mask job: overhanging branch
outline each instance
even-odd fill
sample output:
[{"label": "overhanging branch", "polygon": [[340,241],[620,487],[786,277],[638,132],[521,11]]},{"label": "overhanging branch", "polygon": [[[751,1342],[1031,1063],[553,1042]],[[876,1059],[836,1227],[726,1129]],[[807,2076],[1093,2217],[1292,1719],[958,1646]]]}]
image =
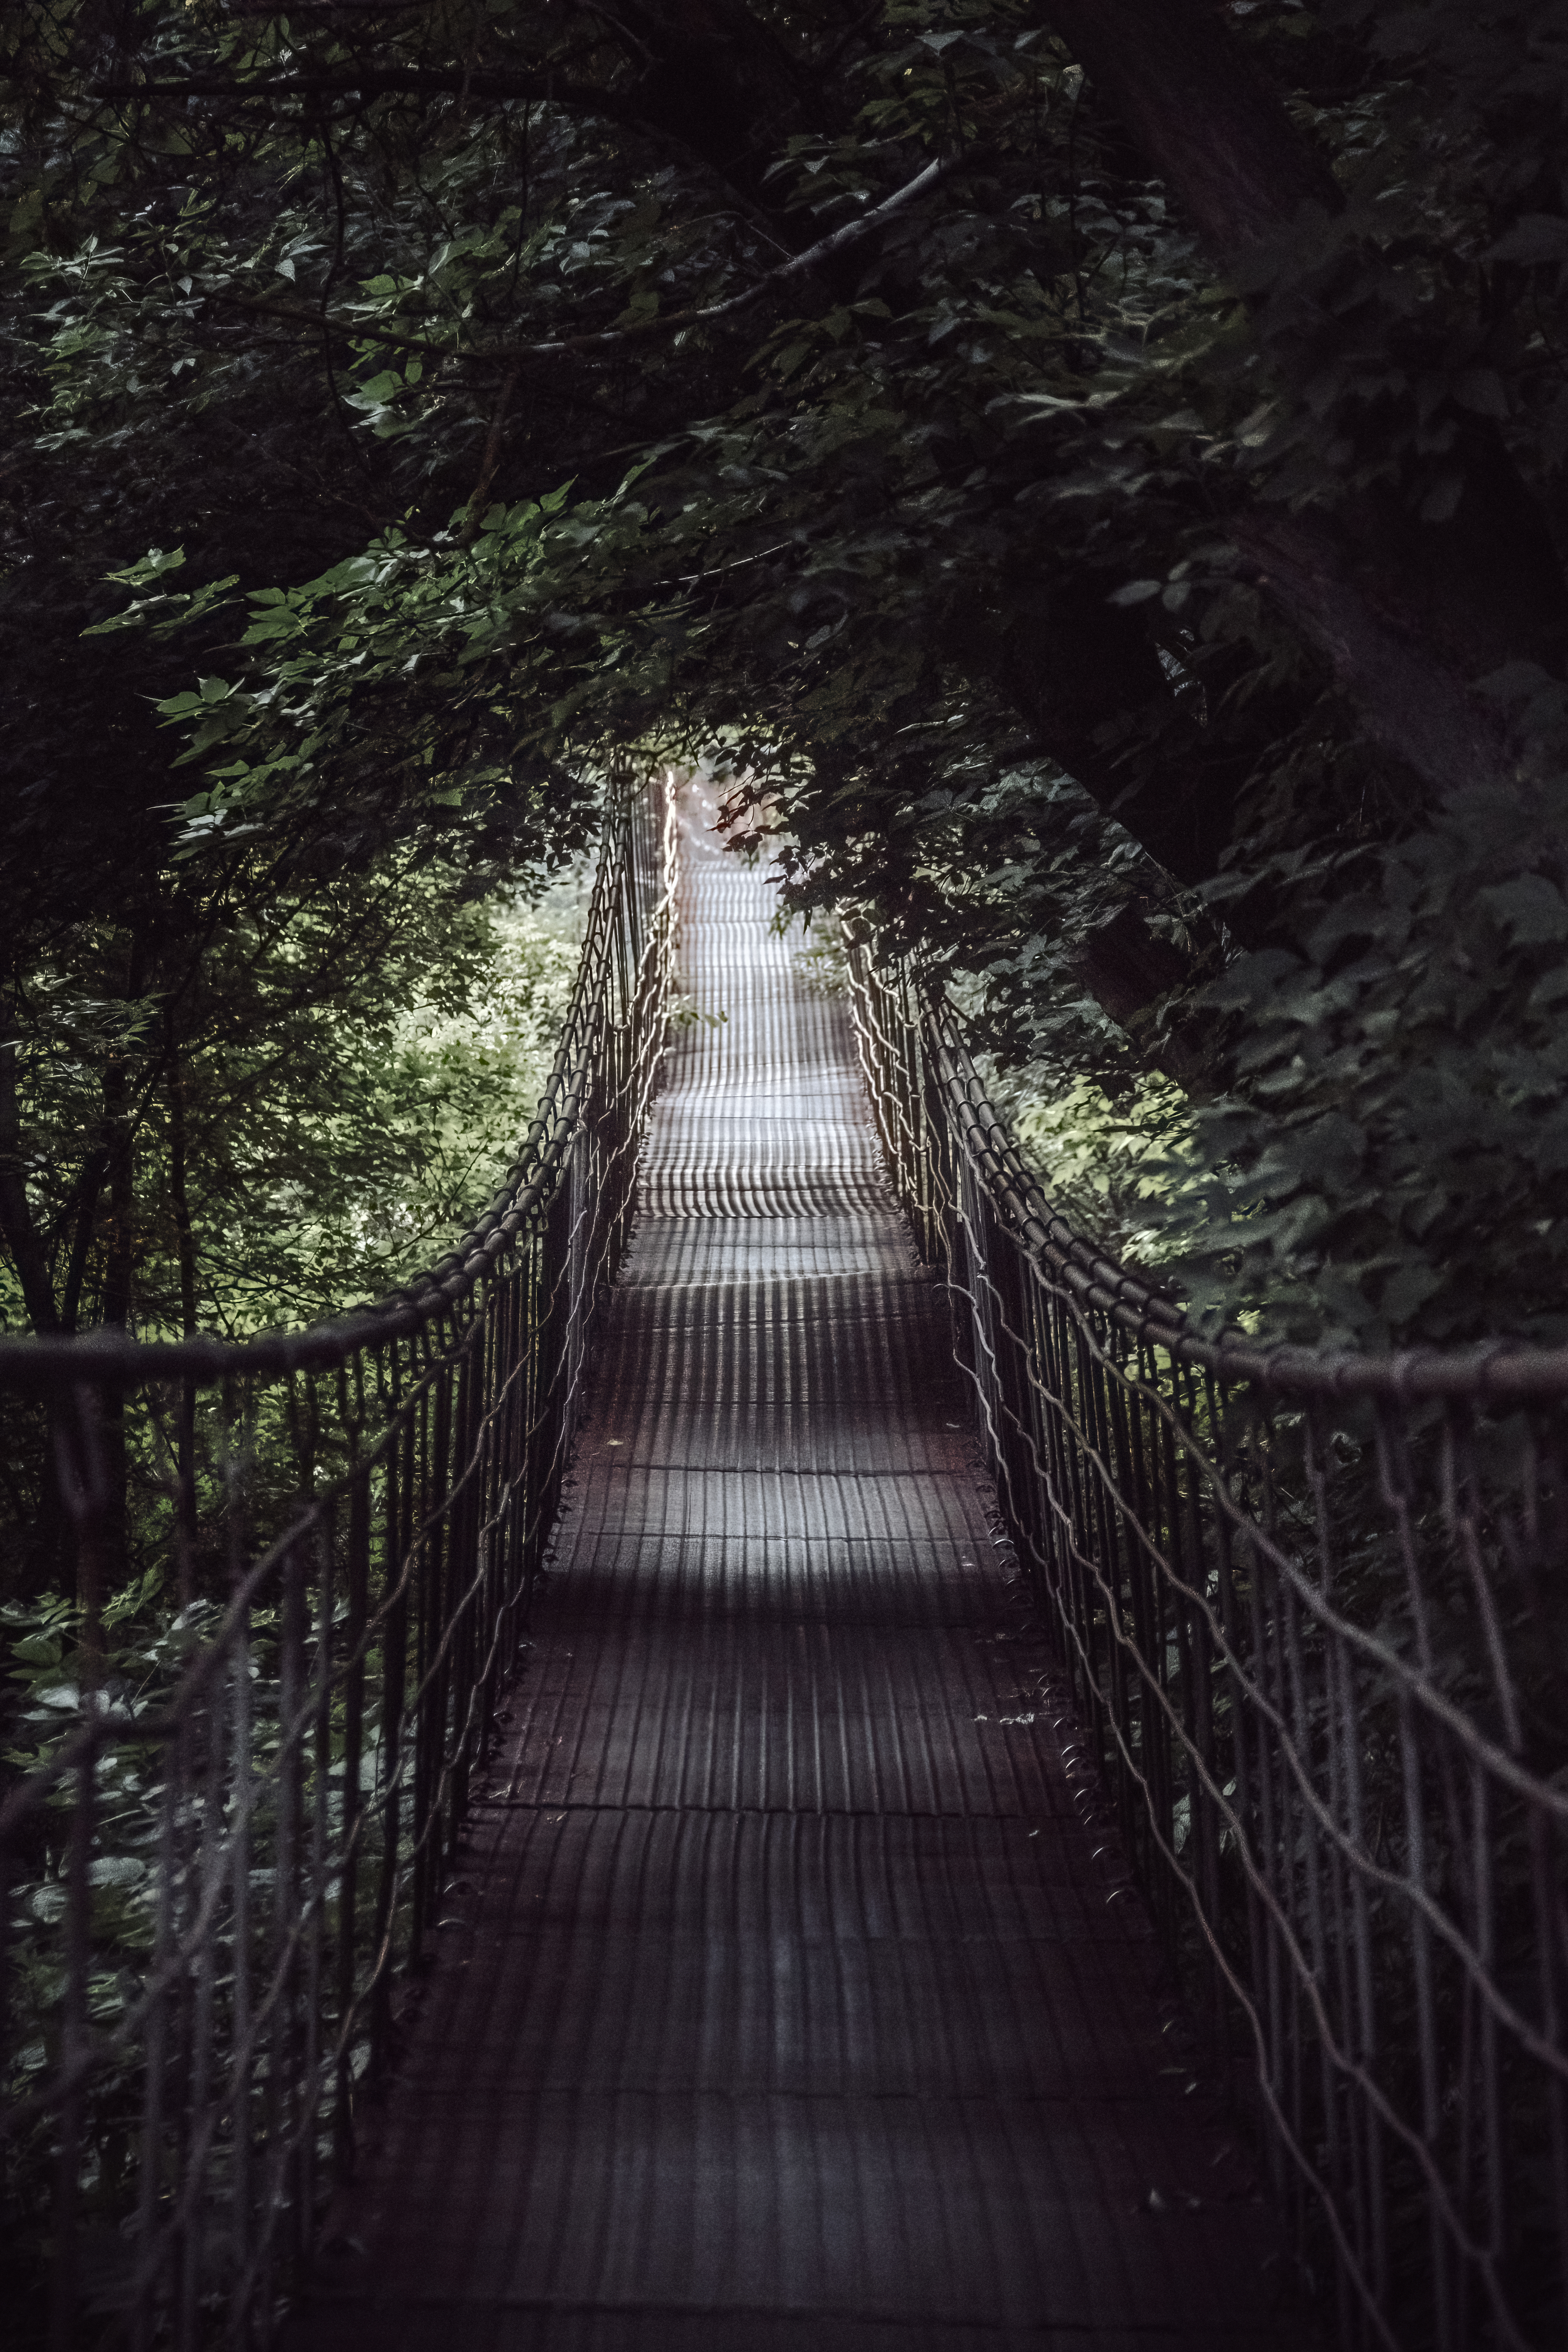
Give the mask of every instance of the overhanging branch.
[{"label": "overhanging branch", "polygon": [[218,305],[296,321],[318,333],[325,331],[468,364],[517,363],[619,348],[650,335],[721,322],[749,310],[773,291],[824,265],[890,220],[946,177],[965,158],[955,153],[934,161],[879,205],[817,241],[736,295],[716,304],[658,315],[624,327],[526,343],[494,343],[466,348],[310,307],[205,289],[201,299]]}]

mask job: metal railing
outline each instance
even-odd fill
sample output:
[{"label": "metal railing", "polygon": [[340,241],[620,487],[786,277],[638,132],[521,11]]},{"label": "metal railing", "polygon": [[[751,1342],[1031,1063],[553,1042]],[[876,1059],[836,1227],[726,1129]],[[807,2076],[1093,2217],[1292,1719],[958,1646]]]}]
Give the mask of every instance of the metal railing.
[{"label": "metal railing", "polygon": [[[548,1087],[502,1192],[457,1250],[411,1286],[335,1323],[242,1344],[139,1345],[121,1335],[0,1345],[0,1380],[49,1412],[85,1604],[76,1685],[46,1696],[67,1711],[0,1805],[5,2160],[8,2229],[25,2303],[28,2251],[47,2254],[50,2345],[264,2343],[353,2150],[356,2105],[393,2049],[521,1638],[579,1409],[589,1327],[626,1239],[637,1153],[664,1049],[673,950],[676,807],[622,788],[607,817],[576,983]],[[127,1423],[179,1590],[161,1687],[126,1687],[113,1676],[106,1550],[123,1524]]]},{"label": "metal railing", "polygon": [[1526,2347],[1568,2341],[1568,2054],[1563,2036],[1568,1979],[1568,1353],[1506,1348],[1384,1357],[1333,1355],[1198,1335],[1172,1299],[1098,1255],[1056,1215],[986,1097],[948,1008],[863,940],[850,943],[854,1024],[888,1162],[924,1260],[946,1270],[956,1344],[1011,1537],[1033,1586],[1121,1843],[1224,2073],[1253,2112],[1298,2255],[1348,2347]]}]

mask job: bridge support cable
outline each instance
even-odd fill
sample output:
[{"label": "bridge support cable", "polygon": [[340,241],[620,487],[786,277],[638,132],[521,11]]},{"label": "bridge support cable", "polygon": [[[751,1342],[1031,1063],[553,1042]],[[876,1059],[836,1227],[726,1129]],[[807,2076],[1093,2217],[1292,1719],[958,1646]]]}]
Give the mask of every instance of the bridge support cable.
[{"label": "bridge support cable", "polygon": [[[329,2190],[353,2170],[361,2100],[394,2055],[478,1774],[494,1745],[581,1405],[587,1337],[628,1239],[637,1160],[665,1053],[675,934],[673,787],[647,795],[623,774],[613,787],[575,985],[547,1088],[502,1190],[458,1248],[409,1286],[333,1323],[240,1343],[140,1344],[119,1334],[0,1344],[0,1383],[49,1402],[89,1612],[78,1686],[52,1694],[63,1727],[13,1780],[0,1805],[0,2087],[7,2231],[25,2295],[28,2252],[48,2246],[50,2347],[262,2343],[312,2245]],[[107,1676],[92,1568],[113,1509],[102,1433],[110,1413],[124,1418],[182,1600],[161,1688],[130,1690]]]},{"label": "bridge support cable", "polygon": [[1048,1622],[1088,1745],[1158,1927],[1258,2128],[1303,2266],[1333,2284],[1342,2344],[1457,2352],[1561,2343],[1568,2318],[1568,1353],[1505,1348],[1383,1357],[1323,1354],[1196,1331],[1173,1299],[1100,1255],[1058,1217],[989,1102],[951,1009],[859,933],[848,942],[855,1030],[885,1154],[921,1256],[945,1276],[959,1360],[1012,1537]]}]

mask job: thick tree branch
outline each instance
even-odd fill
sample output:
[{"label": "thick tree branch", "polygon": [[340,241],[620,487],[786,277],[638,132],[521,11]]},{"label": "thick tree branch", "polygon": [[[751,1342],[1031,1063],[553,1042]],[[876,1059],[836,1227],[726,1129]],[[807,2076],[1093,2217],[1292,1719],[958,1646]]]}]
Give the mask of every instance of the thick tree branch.
[{"label": "thick tree branch", "polygon": [[[1454,448],[1468,484],[1458,511],[1441,524],[1416,521],[1417,493],[1375,488],[1335,511],[1304,517],[1258,505],[1227,523],[1258,587],[1326,658],[1363,716],[1371,738],[1439,795],[1481,779],[1511,788],[1518,760],[1496,709],[1469,687],[1511,658],[1556,664],[1568,642],[1568,586],[1548,530],[1489,422],[1468,418]],[[1046,0],[1050,19],[1223,268],[1287,231],[1305,203],[1337,212],[1343,199],[1329,168],[1210,0]],[[1268,355],[1288,372],[1295,361],[1289,339],[1276,339]],[[1322,353],[1315,345],[1308,364],[1321,370]],[[1318,333],[1336,331],[1326,312]]]},{"label": "thick tree branch", "polygon": [[768,167],[786,128],[843,128],[842,112],[826,75],[799,65],[774,31],[738,0],[621,0],[594,10],[633,70],[613,89],[563,76],[559,59],[525,59],[516,64],[405,65],[374,63],[236,77],[208,72],[131,83],[117,79],[92,85],[92,95],[112,104],[149,98],[214,99],[248,105],[259,100],[361,101],[377,96],[457,97],[465,110],[474,102],[552,102],[574,112],[595,114],[655,138],[673,140],[752,199],[763,196]]},{"label": "thick tree branch", "polygon": [[509,409],[517,383],[519,370],[515,364],[503,381],[495,410],[487,436],[479,474],[468,501],[458,537],[459,545],[467,546],[477,537],[500,457]]},{"label": "thick tree branch", "polygon": [[1249,576],[1326,658],[1339,681],[1358,697],[1368,733],[1385,753],[1446,794],[1486,782],[1510,791],[1517,781],[1517,758],[1510,749],[1501,712],[1468,692],[1464,674],[1436,656],[1416,628],[1378,610],[1377,601],[1346,573],[1343,550],[1331,531],[1309,518],[1269,507],[1234,520],[1227,528],[1247,563]]},{"label": "thick tree branch", "polygon": [[1279,96],[1226,25],[1214,0],[1047,0],[1046,13],[1076,58],[1212,249],[1232,257],[1278,233],[1308,199],[1336,212],[1344,201],[1326,161],[1298,130]]}]

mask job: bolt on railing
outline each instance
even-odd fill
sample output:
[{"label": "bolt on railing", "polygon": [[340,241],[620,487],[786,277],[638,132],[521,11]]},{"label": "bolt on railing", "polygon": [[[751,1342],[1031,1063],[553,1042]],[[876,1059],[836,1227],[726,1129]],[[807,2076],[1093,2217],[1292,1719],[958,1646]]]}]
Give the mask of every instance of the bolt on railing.
[{"label": "bolt on railing", "polygon": [[1568,2340],[1568,1353],[1513,1348],[1363,1357],[1201,1337],[1171,1297],[1097,1254],[1056,1214],[986,1097],[948,1006],[865,937],[849,940],[854,1025],[887,1160],[923,1259],[945,1270],[955,1338],[1008,1528],[1052,1636],[1127,1856],[1238,2098],[1252,2107],[1303,2271],[1331,2293],[1342,2344],[1457,2352]]},{"label": "bolt on railing", "polygon": [[[668,788],[652,803],[622,782],[609,808],[574,994],[546,1091],[502,1192],[455,1252],[410,1286],[332,1324],[240,1344],[141,1345],[120,1335],[0,1343],[0,1382],[47,1404],[86,1609],[79,1686],[63,1692],[65,1728],[15,1779],[0,1808],[0,2084],[7,2226],[26,2299],[28,2252],[47,2253],[50,2347],[265,2343],[317,2232],[330,2188],[352,2167],[359,2101],[396,2044],[401,2004],[434,1928],[472,1783],[489,1751],[553,1517],[580,1402],[589,1328],[628,1234],[637,1153],[664,1050],[674,941],[675,801]],[[132,1421],[184,1605],[167,1633],[162,1687],[132,1691],[103,1672],[104,1545],[124,1504],[112,1474]]]}]

